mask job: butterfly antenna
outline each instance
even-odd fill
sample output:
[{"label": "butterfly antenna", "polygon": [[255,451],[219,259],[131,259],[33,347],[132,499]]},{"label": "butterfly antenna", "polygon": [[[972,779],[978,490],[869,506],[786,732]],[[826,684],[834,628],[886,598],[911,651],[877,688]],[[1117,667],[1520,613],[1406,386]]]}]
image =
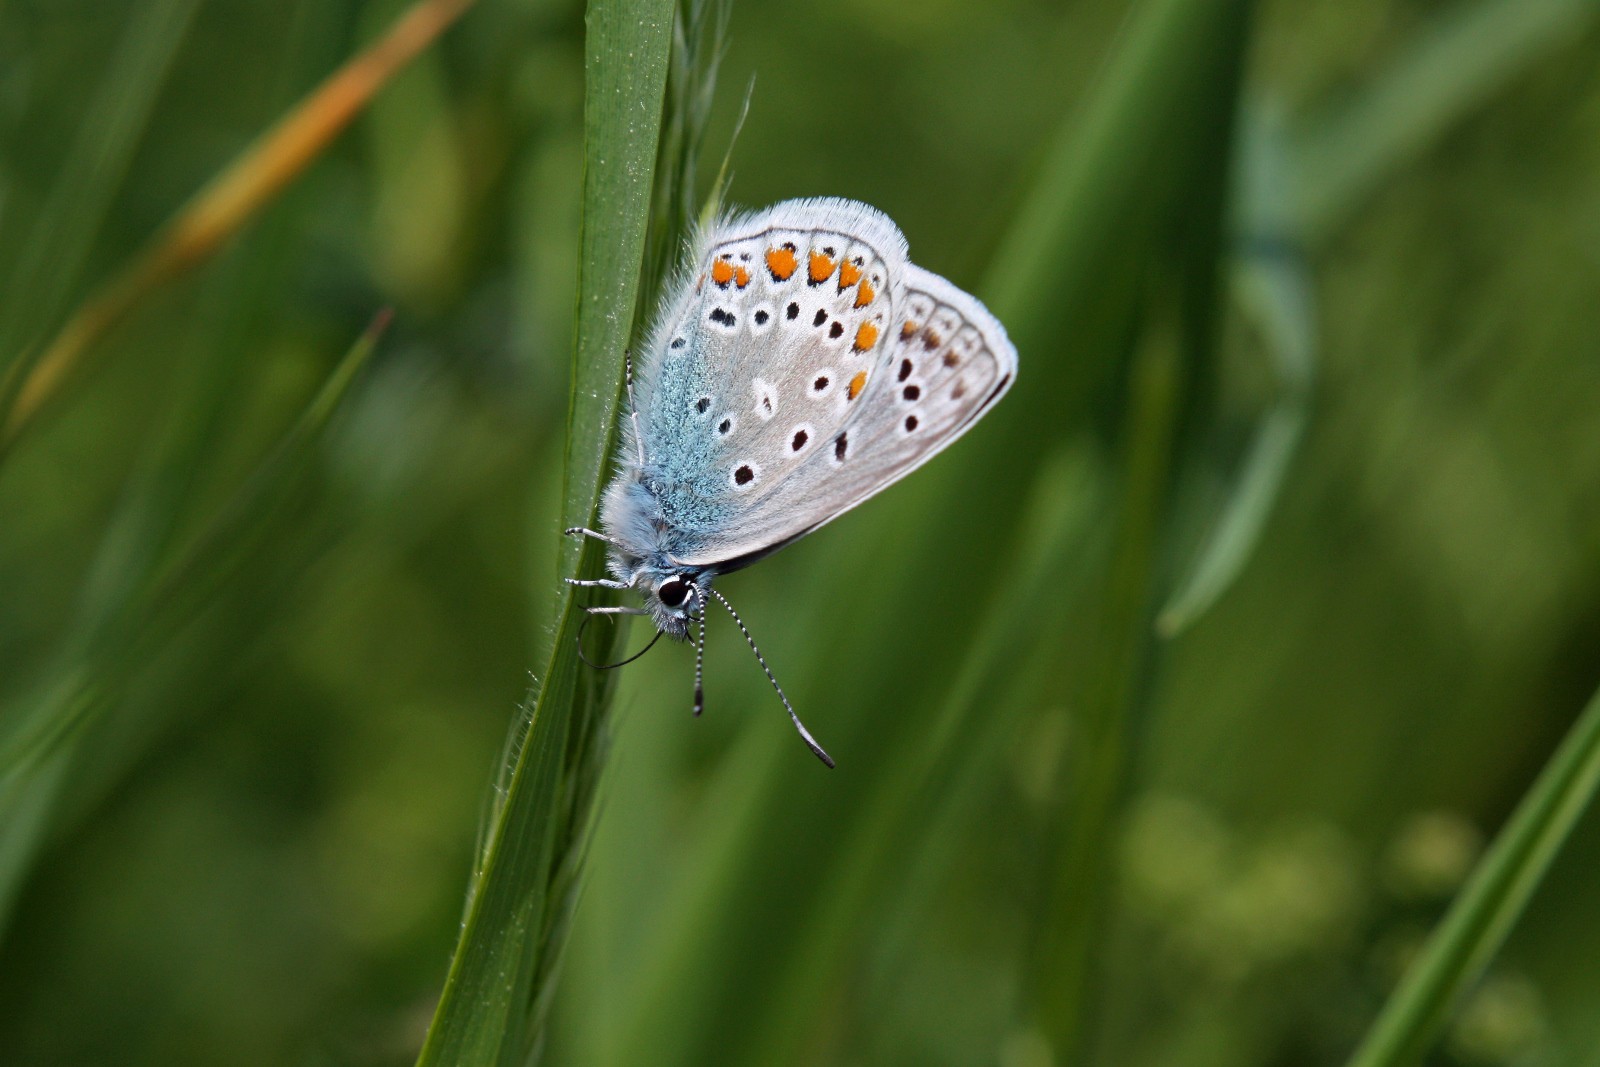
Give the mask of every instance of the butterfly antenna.
[{"label": "butterfly antenna", "polygon": [[703,680],[703,667],[706,631],[706,607],[703,597],[697,590],[693,590],[699,607],[698,628],[698,636],[696,644],[696,657],[693,714],[697,717],[702,714],[704,705]]},{"label": "butterfly antenna", "polygon": [[709,592],[722,604],[735,621],[753,652],[761,668],[780,698],[793,723],[805,742],[816,756],[830,769],[835,767],[834,761],[816,741],[803,724],[795,712],[739,615],[725,597],[714,588]]}]

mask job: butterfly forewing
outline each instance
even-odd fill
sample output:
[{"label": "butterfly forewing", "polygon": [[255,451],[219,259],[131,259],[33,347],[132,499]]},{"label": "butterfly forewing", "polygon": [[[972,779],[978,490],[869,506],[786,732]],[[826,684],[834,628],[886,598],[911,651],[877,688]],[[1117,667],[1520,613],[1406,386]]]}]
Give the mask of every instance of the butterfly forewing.
[{"label": "butterfly forewing", "polygon": [[683,297],[658,330],[642,367],[639,395],[647,474],[683,554],[701,558],[729,540],[743,541],[741,526],[857,418],[883,368],[893,319],[894,278],[904,271],[904,240],[888,218],[866,206],[840,199],[784,203],[757,215],[724,223],[704,239]]}]

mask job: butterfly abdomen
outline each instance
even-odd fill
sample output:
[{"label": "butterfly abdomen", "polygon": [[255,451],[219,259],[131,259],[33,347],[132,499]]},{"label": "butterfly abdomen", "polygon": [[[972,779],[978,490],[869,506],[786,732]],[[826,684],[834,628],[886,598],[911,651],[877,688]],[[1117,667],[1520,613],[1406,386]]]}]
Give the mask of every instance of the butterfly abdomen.
[{"label": "butterfly abdomen", "polygon": [[607,489],[601,511],[602,522],[606,532],[616,542],[612,560],[614,572],[620,566],[626,573],[619,573],[617,577],[627,580],[639,562],[656,560],[664,555],[668,528],[656,497],[640,479],[623,474],[614,479]]},{"label": "butterfly abdomen", "polygon": [[688,554],[702,542],[696,532],[714,522],[715,507],[696,494],[692,486],[684,483],[675,486],[665,480],[659,471],[635,468],[620,475],[608,487],[602,507],[602,522],[608,534],[617,541],[622,559],[619,564],[627,573],[618,573],[619,578],[627,579],[640,563],[665,571],[673,569],[675,557]]}]

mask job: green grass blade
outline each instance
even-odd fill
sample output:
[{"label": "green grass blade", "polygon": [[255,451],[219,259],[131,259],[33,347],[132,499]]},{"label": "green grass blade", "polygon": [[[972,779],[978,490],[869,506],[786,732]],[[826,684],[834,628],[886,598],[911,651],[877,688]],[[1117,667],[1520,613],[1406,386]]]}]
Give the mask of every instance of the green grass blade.
[{"label": "green grass blade", "polygon": [[1253,552],[1298,448],[1309,418],[1317,351],[1314,283],[1294,216],[1290,160],[1281,124],[1264,107],[1244,108],[1232,215],[1238,220],[1228,286],[1233,304],[1254,334],[1271,365],[1277,397],[1259,423],[1225,504],[1190,568],[1157,617],[1162,636],[1176,636],[1208,610],[1239,575]]},{"label": "green grass blade", "polygon": [[33,869],[43,841],[47,838],[71,764],[66,753],[58,753],[32,768],[0,771],[0,925],[6,925],[27,876]]},{"label": "green grass blade", "polygon": [[[238,572],[280,537],[287,504],[305,482],[330,419],[373,350],[388,318],[385,312],[352,346],[285,436],[230,500],[163,564],[160,559],[178,505],[158,489],[136,493],[110,531],[96,565],[103,588],[92,593],[50,679],[34,699],[6,711],[15,728],[0,743],[0,928],[8,921],[15,897],[54,825],[68,789],[85,790],[78,766],[83,740],[107,712],[123,703],[136,679],[169,648]],[[160,451],[176,466],[192,447],[204,448],[204,440],[190,440]],[[207,364],[219,362],[209,351]]]},{"label": "green grass blade", "polygon": [[1129,367],[1121,445],[1120,498],[1113,512],[1114,544],[1106,575],[1090,609],[1099,619],[1074,697],[1073,738],[1057,788],[1060,822],[1045,872],[1045,904],[1039,916],[1023,1009],[1036,1032],[1063,1061],[1078,1062],[1091,1049],[1097,974],[1113,863],[1114,828],[1136,762],[1138,733],[1158,665],[1153,631],[1158,579],[1171,539],[1171,505],[1179,452],[1211,368],[1237,90],[1252,5],[1165,1],[1139,8],[1086,130],[1120,130],[1110,144],[1147,125],[1177,127],[1164,148],[1153,197],[1143,205],[1150,237],[1128,251],[1140,312],[1132,325],[1138,338]]},{"label": "green grass blade", "polygon": [[1296,156],[1301,223],[1314,243],[1336,230],[1358,205],[1397,169],[1418,156],[1467,113],[1486,102],[1510,80],[1551,49],[1572,43],[1600,14],[1600,6],[1590,0],[1481,0],[1471,7],[1453,6],[1442,10],[1436,23],[1381,75],[1371,80],[1352,101],[1304,131]]},{"label": "green grass blade", "polygon": [[[34,709],[15,716],[24,725],[0,738],[0,776],[29,770],[114,701],[123,680],[167,641],[261,546],[275,528],[268,522],[298,487],[324,429],[386,327],[390,313],[384,311],[359,337],[272,452],[196,535],[162,563],[162,546],[170,532],[136,535],[113,530],[106,557],[96,562],[97,572],[118,572],[98,584],[117,586],[90,591],[75,648],[67,653],[67,662]],[[151,543],[129,558],[124,543],[137,535]],[[150,505],[141,498],[132,505],[136,523]]]},{"label": "green grass blade", "polygon": [[6,297],[0,309],[0,411],[8,411],[10,395],[20,382],[21,351],[53,327],[79,286],[91,251],[148,123],[154,102],[197,10],[200,0],[162,0],[132,9],[125,30],[49,196],[34,219],[28,235],[7,234],[21,252],[7,278]]},{"label": "green grass blade", "polygon": [[1573,827],[1600,787],[1600,696],[1592,698],[1526,794],[1421,951],[1349,1062],[1350,1067],[1397,1067],[1417,1063],[1450,1014],[1462,991],[1483,972],[1516,922]]},{"label": "green grass blade", "polygon": [[371,46],[351,58],[192,197],[138,255],[83,302],[48,343],[25,353],[0,382],[0,462],[107,332],[143,302],[160,285],[209,258],[295,179],[364,108],[369,100],[471,5],[473,0],[418,0]]},{"label": "green grass blade", "polygon": [[1304,402],[1288,402],[1267,413],[1256,430],[1227,503],[1186,578],[1157,617],[1156,626],[1163,637],[1176,637],[1209,610],[1242,572],[1261,535],[1304,434],[1308,415]]},{"label": "green grass blade", "polygon": [[1151,324],[1135,358],[1128,393],[1128,444],[1122,472],[1122,498],[1115,509],[1114,546],[1097,608],[1100,619],[1072,724],[1073,740],[1058,790],[1062,824],[1047,878],[1048,909],[1041,916],[1030,999],[1031,1020],[1060,1056],[1071,1059],[1084,1049],[1095,966],[1110,877],[1112,832],[1132,766],[1135,728],[1152,672],[1149,605],[1162,536],[1178,422],[1188,387],[1176,314],[1166,321]]},{"label": "green grass blade", "polygon": [[[503,798],[496,807],[470,891],[467,911],[446,983],[419,1060],[421,1064],[522,1063],[533,1052],[569,916],[592,813],[609,676],[588,670],[578,660],[575,642],[582,600],[565,586],[556,592],[552,641]],[[624,353],[635,323],[674,14],[670,0],[596,0],[588,7],[586,48],[585,171],[576,334],[564,471],[563,516],[567,525],[592,525],[610,456]],[[595,541],[564,542],[562,573],[594,576],[601,572],[603,554]]]},{"label": "green grass blade", "polygon": [[1118,244],[1146,231],[1155,220],[1149,204],[1185,177],[1169,163],[1175,144],[1196,134],[1193,91],[1204,87],[1211,71],[1209,45],[1232,19],[1222,15],[1244,5],[1235,0],[1223,5],[1195,3],[1190,0],[1157,0],[1137,6],[1099,85],[1084,112],[1064,125],[998,251],[981,291],[1022,352],[1060,347],[1053,329],[1064,308],[1072,308],[1085,289],[1102,283],[1108,260],[1116,255]]}]

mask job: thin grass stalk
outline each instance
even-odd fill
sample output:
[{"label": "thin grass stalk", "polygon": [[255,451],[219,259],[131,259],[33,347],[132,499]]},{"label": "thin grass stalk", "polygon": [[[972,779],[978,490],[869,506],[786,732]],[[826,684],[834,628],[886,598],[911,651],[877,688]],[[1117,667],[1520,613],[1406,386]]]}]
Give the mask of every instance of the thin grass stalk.
[{"label": "thin grass stalk", "polygon": [[82,647],[69,652],[70,664],[60,671],[67,684],[51,689],[43,707],[23,717],[30,727],[4,739],[0,746],[0,774],[24,773],[84,726],[120,692],[120,680],[148,658],[227,581],[261,543],[267,514],[278,510],[293,493],[326,426],[376,346],[391,317],[387,310],[379,314],[349,349],[285,435],[226,503],[165,561],[157,561],[146,578],[136,579],[137,590],[115,598],[120,606],[87,625]]},{"label": "thin grass stalk", "polygon": [[[374,349],[389,317],[385,311],[355,342],[285,436],[221,509],[163,563],[140,559],[147,567],[125,578],[106,604],[91,608],[48,685],[31,706],[12,710],[25,725],[0,745],[0,926],[9,918],[14,900],[49,832],[53,829],[69,787],[79,790],[74,800],[82,804],[83,781],[77,773],[82,740],[91,726],[126,697],[137,676],[176,642],[176,637],[282,529],[271,519],[280,518],[305,484],[325,429]],[[102,557],[124,559],[115,530]]]},{"label": "thin grass stalk", "polygon": [[1589,702],[1480,861],[1350,1059],[1348,1067],[1406,1067],[1419,1062],[1468,987],[1483,973],[1516,923],[1580,816],[1588,809],[1600,784],[1600,696],[1598,692]]},{"label": "thin grass stalk", "polygon": [[[563,586],[555,591],[554,624],[547,660],[525,715],[525,733],[510,747],[514,758],[494,810],[468,894],[467,909],[440,1000],[418,1061],[422,1064],[521,1064],[537,1054],[544,1015],[574,904],[602,761],[604,718],[612,686],[610,676],[581,666],[575,641],[588,597]],[[659,139],[673,16],[671,0],[593,0],[587,11],[584,178],[577,312],[564,472],[563,519],[566,526],[593,526],[603,479],[609,469],[625,351],[634,327]],[[603,553],[598,543],[586,539],[562,543],[561,573],[592,578],[603,571]],[[601,630],[595,654],[609,651]]]},{"label": "thin grass stalk", "polygon": [[[698,170],[715,95],[718,71],[726,50],[732,0],[680,0],[674,30],[674,43],[670,62],[658,169],[662,172],[657,184],[644,277],[644,292],[655,294],[679,257],[678,243],[703,215],[699,194]],[[720,187],[710,193],[714,202]]]},{"label": "thin grass stalk", "polygon": [[198,0],[158,0],[132,9],[119,42],[108,61],[59,172],[26,233],[13,233],[9,225],[0,234],[17,253],[5,280],[6,299],[0,306],[0,413],[9,411],[29,365],[28,352],[56,323],[79,284],[97,238],[148,125],[159,92],[200,5]]},{"label": "thin grass stalk", "polygon": [[95,344],[158,288],[210,257],[313,163],[387,83],[470,7],[474,0],[417,0],[375,44],[351,59],[189,201],[133,262],[91,297],[73,315],[36,358],[27,357],[14,368],[15,391],[0,420],[0,461],[79,367]]}]

